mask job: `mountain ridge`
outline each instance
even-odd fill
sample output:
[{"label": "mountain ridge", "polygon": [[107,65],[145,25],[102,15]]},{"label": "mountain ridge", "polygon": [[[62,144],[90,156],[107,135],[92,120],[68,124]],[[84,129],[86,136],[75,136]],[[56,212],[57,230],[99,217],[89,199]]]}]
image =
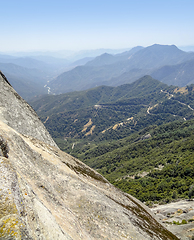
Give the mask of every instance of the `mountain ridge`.
[{"label": "mountain ridge", "polygon": [[86,66],[98,66],[109,65],[117,63],[117,62],[126,60],[132,57],[132,55],[139,51],[140,50],[144,48],[139,46],[135,47],[130,50],[123,53],[121,53],[114,55],[106,53],[102,54],[103,55],[98,56],[94,59],[86,64]]},{"label": "mountain ridge", "polygon": [[187,61],[176,65],[172,65],[164,66],[156,70],[150,74],[153,78],[157,78],[159,81],[173,85],[178,85],[179,87],[183,87],[190,84],[194,83],[194,77],[192,77],[194,74],[193,70],[194,66],[194,60],[189,60]]},{"label": "mountain ridge", "polygon": [[[126,72],[133,71],[133,69],[142,69],[142,74],[144,75],[148,74],[155,69],[161,67],[165,65],[176,65],[189,60],[194,59],[194,53],[188,53],[181,50],[176,47],[177,46],[161,45],[156,44],[142,49],[138,49],[129,57],[127,54],[127,60],[125,55],[102,55],[87,63],[86,65],[78,67],[68,72],[63,73],[49,83],[49,87],[51,88],[51,92],[58,94],[73,91],[88,89],[96,86],[103,85],[107,85],[112,86],[112,79],[117,77],[117,82],[113,81],[115,85],[119,85],[119,77]],[[134,72],[132,77],[129,78],[130,83],[142,75]],[[121,58],[121,60],[117,60]]]},{"label": "mountain ridge", "polygon": [[[39,115],[41,112],[41,108],[45,109],[45,115],[54,105],[55,113],[60,112],[59,108],[64,109],[60,111],[79,109],[77,108],[82,108],[99,104],[115,102],[115,101],[122,100],[122,98],[127,98],[127,95],[136,97],[141,93],[143,85],[147,91],[150,92],[150,87],[155,88],[161,90],[161,88],[165,88],[167,86],[159,81],[154,79],[149,76],[145,76],[141,78],[130,84],[126,84],[119,86],[115,87],[109,86],[100,86],[92,89],[86,90],[79,92],[75,92],[67,93],[59,95],[49,95],[40,97],[36,102],[36,97],[30,102]],[[71,104],[68,110],[66,105],[67,103]],[[51,103],[49,106],[49,99],[51,99]],[[55,100],[52,103],[52,99],[57,99]],[[79,104],[82,103],[82,105]],[[76,106],[76,108],[73,107]],[[44,104],[45,101],[45,106]],[[39,110],[40,107],[40,112]]]}]

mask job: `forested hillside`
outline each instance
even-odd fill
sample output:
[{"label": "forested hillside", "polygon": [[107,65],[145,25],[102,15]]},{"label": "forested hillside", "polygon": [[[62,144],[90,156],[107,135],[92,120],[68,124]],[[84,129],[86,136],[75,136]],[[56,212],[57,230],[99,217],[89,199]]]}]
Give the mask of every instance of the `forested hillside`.
[{"label": "forested hillside", "polygon": [[192,85],[183,88],[179,88],[174,86],[168,86],[158,81],[153,79],[149,76],[145,76],[131,84],[127,84],[116,87],[108,87],[104,86],[81,92],[75,92],[54,96],[46,96],[31,103],[41,118],[47,128],[61,149],[76,157],[101,173],[116,186],[140,199],[143,202],[155,201],[166,202],[176,198],[187,198],[192,195],[193,173],[193,150],[194,108],[194,86]]},{"label": "forested hillside", "polygon": [[177,122],[177,121],[159,126],[153,125],[120,140],[104,142],[92,147],[86,146],[75,153],[76,156],[87,164],[96,169],[116,186],[120,188],[124,191],[131,194],[144,202],[157,201],[165,203],[178,198],[188,198],[193,196],[194,172],[194,136],[194,120]]}]

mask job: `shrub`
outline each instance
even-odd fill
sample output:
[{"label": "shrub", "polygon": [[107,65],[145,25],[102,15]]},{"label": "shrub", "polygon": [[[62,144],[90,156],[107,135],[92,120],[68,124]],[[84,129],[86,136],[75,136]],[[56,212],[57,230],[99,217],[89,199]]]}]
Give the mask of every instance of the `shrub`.
[{"label": "shrub", "polygon": [[183,219],[181,224],[187,224],[187,221],[184,219]]},{"label": "shrub", "polygon": [[194,219],[189,219],[188,222],[193,222],[194,220]]}]

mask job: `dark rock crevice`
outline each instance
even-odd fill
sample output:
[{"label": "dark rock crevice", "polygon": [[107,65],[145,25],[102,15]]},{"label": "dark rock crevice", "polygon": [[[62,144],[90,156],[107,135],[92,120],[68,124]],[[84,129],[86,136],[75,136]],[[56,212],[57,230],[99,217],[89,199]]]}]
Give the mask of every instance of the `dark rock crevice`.
[{"label": "dark rock crevice", "polygon": [[3,73],[0,71],[0,74],[3,79],[11,86],[11,85]]},{"label": "dark rock crevice", "polygon": [[8,158],[9,148],[7,142],[2,138],[4,137],[0,136],[0,156],[7,158]]}]

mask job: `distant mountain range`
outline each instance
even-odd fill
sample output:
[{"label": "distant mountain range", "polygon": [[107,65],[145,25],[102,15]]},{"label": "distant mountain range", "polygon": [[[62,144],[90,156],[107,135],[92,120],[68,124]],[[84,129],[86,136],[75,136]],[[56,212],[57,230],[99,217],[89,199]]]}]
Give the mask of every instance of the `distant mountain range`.
[{"label": "distant mountain range", "polygon": [[10,82],[19,94],[24,98],[28,100],[37,95],[45,94],[48,92],[47,88],[44,88],[45,84],[54,77],[56,77],[59,73],[64,71],[65,68],[61,69],[63,65],[61,60],[59,65],[58,60],[53,58],[47,58],[45,59],[41,58],[41,60],[35,58],[27,57],[17,57],[5,55],[0,55],[0,70],[9,78]]},{"label": "distant mountain range", "polygon": [[95,67],[106,65],[110,65],[119,62],[129,60],[132,55],[133,54],[137,52],[142,49],[144,48],[142,47],[136,47],[128,51],[124,52],[120,54],[113,55],[106,53],[103,54],[97,57],[93,60],[86,63],[86,66],[97,66]]},{"label": "distant mountain range", "polygon": [[[194,52],[185,52],[179,49],[175,46],[161,45],[156,44],[145,48],[137,47],[121,54],[112,55],[110,54],[103,54],[90,61],[83,66],[79,66],[71,70],[60,75],[48,84],[52,93],[59,94],[72,91],[77,91],[87,89],[101,85],[118,86],[125,83],[130,83],[143,76],[148,74],[156,78],[159,76],[161,81],[171,84],[182,86],[192,83],[193,79],[191,76],[190,71],[192,71],[192,61],[194,58]],[[165,72],[165,68],[161,69],[162,67],[167,66],[169,67],[177,65],[175,68],[179,71],[187,65],[187,77],[185,80],[185,75],[179,75],[178,79],[173,75],[168,75],[168,72]],[[164,78],[162,76],[166,74]],[[159,73],[163,72],[163,74]]]},{"label": "distant mountain range", "polygon": [[12,85],[16,90],[24,99],[28,100],[38,95],[48,94],[48,88],[44,87],[47,83],[47,82],[51,80],[58,75],[63,72],[71,69],[76,66],[80,64],[81,66],[81,61],[85,64],[88,61],[92,58],[81,60],[77,63],[78,62],[72,63],[65,59],[56,58],[48,56],[18,57],[11,56],[7,55],[0,55],[0,69],[9,79]]},{"label": "distant mountain range", "polygon": [[[142,76],[149,75],[158,80],[169,85],[185,86],[194,82],[193,76],[194,62],[194,52],[185,52],[172,45],[161,45],[155,44],[145,48],[140,46],[133,48],[130,50],[122,52],[117,51],[117,53],[109,49],[102,49],[94,51],[85,51],[86,57],[89,53],[91,57],[87,57],[74,61],[50,56],[46,52],[44,56],[39,53],[25,56],[13,56],[2,54],[0,54],[0,68],[9,79],[11,83],[21,96],[27,100],[29,100],[38,95],[42,95],[48,93],[57,94],[88,89],[103,85],[112,86],[117,86],[133,82]],[[104,53],[96,57],[92,57],[94,56],[99,53]],[[112,55],[111,52],[116,54]],[[103,52],[107,50],[107,53]],[[77,52],[77,58],[79,55]]]},{"label": "distant mountain range", "polygon": [[131,83],[144,75],[149,75],[158,80],[169,85],[175,85],[181,87],[194,83],[194,59],[187,61],[180,64],[172,65],[166,65],[160,68],[154,69],[155,70],[145,69],[141,69],[135,68],[129,71],[124,73],[118,77],[114,77],[110,80],[106,82],[104,82],[105,85],[109,85],[111,81],[111,86],[118,86],[118,82],[121,86],[121,84]]},{"label": "distant mountain range", "polygon": [[[19,53],[13,56],[10,55],[0,54],[0,68],[9,79],[11,83],[19,94],[24,98],[28,100],[36,96],[48,93],[48,87],[46,86],[48,82],[55,78],[60,74],[64,72],[68,71],[76,67],[76,66],[80,66],[85,64],[93,59],[93,57],[78,58],[74,56],[71,60],[49,56],[48,53],[43,53],[45,54],[37,52],[38,53],[26,53],[26,55]],[[107,51],[102,49],[98,51],[87,51],[87,54],[92,54],[90,55],[95,56],[100,53]],[[79,55],[80,57],[83,56],[80,51]],[[109,50],[113,53],[114,51]],[[77,60],[74,62],[73,60]]]},{"label": "distant mountain range", "polygon": [[169,85],[177,85],[181,87],[194,83],[194,59],[181,63],[176,65],[170,65],[164,66],[154,71],[150,74],[152,77],[157,79],[164,83],[165,83]]},{"label": "distant mountain range", "polygon": [[12,85],[22,97],[28,100],[37,95],[47,94],[47,89],[43,87],[46,83],[48,79],[47,78],[46,72],[43,71],[39,69],[27,68],[11,63],[0,63],[0,69],[9,79]]},{"label": "distant mountain range", "polygon": [[69,61],[70,62],[74,62],[80,59],[91,57],[93,58],[102,54],[106,53],[113,54],[117,54],[122,53],[126,51],[128,51],[132,48],[115,49],[102,48],[98,49],[80,50],[77,51],[69,50],[47,51],[43,51],[19,52],[11,52],[3,53],[5,52],[0,52],[0,55],[6,55],[17,57],[31,57],[33,58],[38,56],[45,57],[52,57],[58,59],[65,59]]}]

